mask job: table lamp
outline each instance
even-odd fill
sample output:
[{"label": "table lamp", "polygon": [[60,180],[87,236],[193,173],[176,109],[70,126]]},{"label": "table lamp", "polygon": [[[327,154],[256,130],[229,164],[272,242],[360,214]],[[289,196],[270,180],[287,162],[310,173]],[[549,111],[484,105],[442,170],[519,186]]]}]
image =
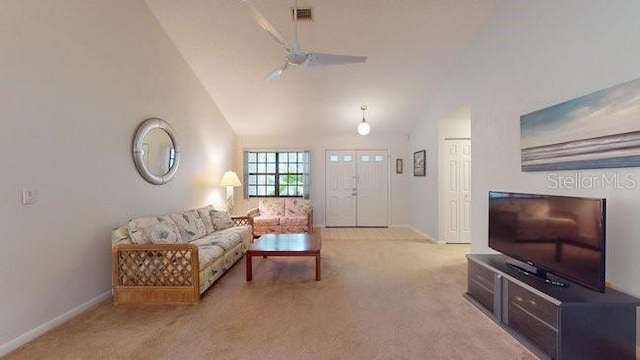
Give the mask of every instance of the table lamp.
[{"label": "table lamp", "polygon": [[231,216],[234,210],[234,187],[241,187],[242,185],[238,176],[234,171],[226,171],[223,176],[220,185],[226,187],[226,204],[227,210]]}]

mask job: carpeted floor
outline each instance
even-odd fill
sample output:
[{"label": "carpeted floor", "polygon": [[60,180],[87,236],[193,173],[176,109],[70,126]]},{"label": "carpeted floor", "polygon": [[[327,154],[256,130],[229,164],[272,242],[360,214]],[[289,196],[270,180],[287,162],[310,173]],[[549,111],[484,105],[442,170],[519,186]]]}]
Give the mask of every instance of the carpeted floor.
[{"label": "carpeted floor", "polygon": [[410,236],[399,238],[352,236],[348,239],[329,238],[337,235],[326,232],[323,239],[323,269],[321,282],[314,281],[313,258],[254,258],[254,277],[252,282],[245,282],[245,260],[241,260],[207,291],[199,305],[153,307],[100,305],[8,355],[8,359],[536,359],[533,355],[462,297],[466,287],[466,262],[464,255],[469,249],[464,245],[439,245]]}]

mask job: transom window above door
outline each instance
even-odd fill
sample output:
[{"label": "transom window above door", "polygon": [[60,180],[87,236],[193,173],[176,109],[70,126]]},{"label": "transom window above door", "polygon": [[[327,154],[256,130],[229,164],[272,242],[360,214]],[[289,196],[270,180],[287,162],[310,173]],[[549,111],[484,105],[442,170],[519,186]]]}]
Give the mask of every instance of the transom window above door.
[{"label": "transom window above door", "polygon": [[245,197],[301,197],[308,198],[309,170],[309,151],[245,151]]}]

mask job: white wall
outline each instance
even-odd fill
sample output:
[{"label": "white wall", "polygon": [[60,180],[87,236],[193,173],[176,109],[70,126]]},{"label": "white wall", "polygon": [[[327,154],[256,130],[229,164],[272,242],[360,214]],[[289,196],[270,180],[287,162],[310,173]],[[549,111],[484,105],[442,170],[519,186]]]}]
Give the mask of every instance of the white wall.
[{"label": "white wall", "polygon": [[[610,2],[576,0],[552,1],[509,0],[499,4],[484,30],[466,53],[463,60],[455,67],[413,132],[412,147],[425,147],[431,152],[436,145],[435,128],[439,120],[464,106],[470,106],[473,156],[472,175],[472,253],[487,252],[487,193],[490,189],[583,196],[606,197],[608,201],[607,277],[617,288],[640,296],[640,284],[636,275],[640,272],[639,222],[635,219],[640,211],[640,188],[618,189],[611,187],[588,189],[551,189],[546,172],[520,172],[520,140],[519,117],[524,114],[630,80],[640,77],[640,24],[636,18],[640,10],[640,2],[622,0]],[[424,201],[411,197],[410,209],[412,225],[430,231],[435,229],[431,221],[416,218],[415,214],[433,214],[437,210],[434,203]],[[568,175],[630,174],[640,180],[640,170],[636,168],[623,169],[585,170],[562,173]],[[434,184],[412,182],[412,193],[429,197],[435,190]]]},{"label": "white wall", "polygon": [[[411,176],[411,156],[406,137],[400,136],[378,137],[373,134],[376,129],[372,129],[372,135],[364,137],[360,135],[336,137],[315,137],[311,135],[305,135],[290,137],[238,137],[237,166],[238,173],[242,178],[243,170],[243,153],[244,149],[251,150],[274,149],[279,150],[294,149],[311,150],[311,179],[310,198],[314,207],[314,226],[324,226],[325,222],[325,150],[346,149],[377,149],[388,150],[390,171],[390,226],[408,224],[407,208],[409,195],[408,188],[408,181]],[[257,199],[253,198],[249,200],[242,199],[242,191],[236,191],[235,196],[237,212],[242,213],[253,207],[257,206]],[[395,158],[402,158],[404,162],[404,171],[401,175],[395,173]]]},{"label": "white wall", "polygon": [[[110,230],[133,217],[178,211],[212,202],[223,207],[223,189],[217,186],[224,171],[235,164],[236,136],[155,19],[143,1],[120,0],[100,1],[73,0],[57,1],[25,0],[2,0],[0,4],[0,160],[4,167],[0,181],[0,219],[3,233],[0,263],[0,356],[41,331],[35,327],[55,325],[62,315],[96,299],[106,298],[110,289]],[[161,117],[173,125],[182,153],[182,162],[174,180],[165,186],[148,185],[138,174],[132,161],[131,148],[134,131],[140,122],[149,117]],[[38,203],[21,206],[21,192],[24,187],[37,189]]]},{"label": "white wall", "polygon": [[[410,177],[409,182],[411,196],[408,201],[409,207],[409,224],[416,229],[433,239],[438,239],[438,223],[439,219],[438,210],[438,162],[437,160],[439,155],[438,144],[439,120],[434,121],[424,115],[417,124],[415,129],[411,132],[410,141],[411,152],[426,149],[426,177]],[[412,176],[412,159],[406,164],[410,167],[408,169]]]},{"label": "white wall", "polygon": [[471,138],[471,119],[470,108],[465,106],[454,113],[441,119],[439,123],[439,139],[441,143],[447,138]]}]

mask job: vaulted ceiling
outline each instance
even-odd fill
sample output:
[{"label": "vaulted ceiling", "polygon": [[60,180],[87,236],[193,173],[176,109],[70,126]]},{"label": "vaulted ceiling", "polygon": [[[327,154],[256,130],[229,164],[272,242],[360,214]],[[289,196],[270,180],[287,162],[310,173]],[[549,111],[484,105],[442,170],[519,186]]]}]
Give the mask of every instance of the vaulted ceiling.
[{"label": "vaulted ceiling", "polygon": [[[241,136],[271,135],[279,136],[304,132],[324,136],[355,134],[356,128],[362,117],[361,105],[368,105],[366,117],[372,128],[372,135],[407,134],[416,120],[426,111],[429,100],[485,23],[498,0],[298,0],[298,7],[313,7],[314,21],[298,23],[299,42],[302,49],[330,53],[368,56],[367,63],[310,68],[305,65],[290,68],[275,82],[265,83],[266,76],[284,63],[284,49],[255,23],[247,7],[238,0],[147,0],[149,7],[237,134]],[[292,43],[295,25],[290,12],[295,0],[251,0],[269,21]]]}]

